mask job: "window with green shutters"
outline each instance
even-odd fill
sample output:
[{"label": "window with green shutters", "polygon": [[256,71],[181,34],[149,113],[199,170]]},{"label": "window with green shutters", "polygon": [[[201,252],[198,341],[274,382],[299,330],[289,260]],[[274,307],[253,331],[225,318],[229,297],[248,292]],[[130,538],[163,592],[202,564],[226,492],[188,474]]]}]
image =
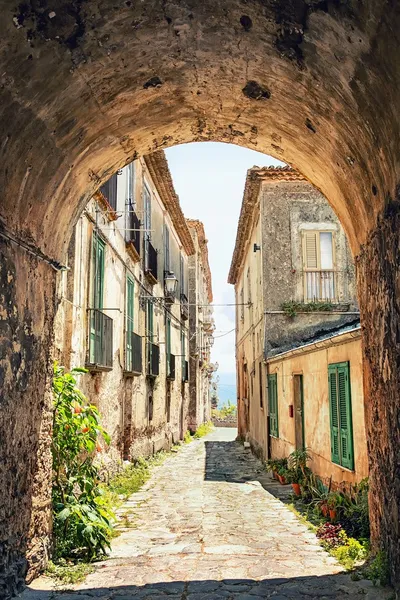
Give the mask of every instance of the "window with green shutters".
[{"label": "window with green shutters", "polygon": [[133,359],[132,335],[134,331],[134,282],[132,278],[128,276],[126,284],[127,285],[126,292],[126,302],[127,300],[126,310],[126,371],[132,371]]},{"label": "window with green shutters", "polygon": [[278,407],[277,384],[277,374],[269,374],[268,377],[268,400],[269,408],[270,430],[270,435],[275,437],[279,437],[278,418]]},{"label": "window with green shutters", "polygon": [[353,441],[352,418],[350,376],[349,362],[343,362],[329,365],[328,372],[331,438],[331,457],[333,462],[351,470],[354,470],[354,450]]},{"label": "window with green shutters", "polygon": [[92,240],[92,309],[96,309],[90,311],[90,332],[89,355],[89,362],[93,363],[97,362],[98,356],[96,350],[102,346],[102,341],[103,332],[100,326],[100,320],[96,312],[103,309],[104,293],[105,250],[105,244],[101,238],[94,233]]}]

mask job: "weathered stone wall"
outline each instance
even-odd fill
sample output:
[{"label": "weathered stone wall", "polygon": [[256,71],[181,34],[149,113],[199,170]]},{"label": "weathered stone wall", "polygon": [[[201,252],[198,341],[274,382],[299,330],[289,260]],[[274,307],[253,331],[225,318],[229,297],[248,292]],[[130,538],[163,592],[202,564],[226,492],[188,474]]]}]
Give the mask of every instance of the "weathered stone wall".
[{"label": "weathered stone wall", "polygon": [[400,205],[397,197],[394,202],[388,201],[385,211],[378,220],[378,226],[362,249],[356,263],[359,288],[359,297],[363,328],[364,390],[366,401],[365,405],[371,489],[370,498],[370,512],[372,535],[376,547],[380,546],[388,552],[392,579],[400,589],[400,556],[399,547],[400,525],[400,406],[399,398],[400,382],[399,360],[400,342]]},{"label": "weathered stone wall", "polygon": [[56,274],[52,267],[29,254],[23,249],[1,240],[0,245],[0,484],[0,598],[7,599],[21,587],[26,576],[30,579],[43,566],[50,547],[51,466],[50,444],[52,424],[51,403],[52,345],[53,333],[52,328],[55,309],[55,286]]},{"label": "weathered stone wall", "polygon": [[308,340],[314,335],[337,328],[356,320],[357,315],[347,315],[338,313],[320,312],[308,314],[297,314],[294,318],[272,313],[282,310],[282,305],[287,301],[304,302],[304,282],[302,233],[307,230],[333,230],[333,249],[336,272],[335,279],[335,288],[337,299],[333,309],[354,312],[358,310],[356,297],[354,264],[345,234],[339,220],[323,195],[308,182],[263,181],[260,195],[262,228],[263,268],[263,289],[265,317],[265,352],[268,357],[287,350]]}]

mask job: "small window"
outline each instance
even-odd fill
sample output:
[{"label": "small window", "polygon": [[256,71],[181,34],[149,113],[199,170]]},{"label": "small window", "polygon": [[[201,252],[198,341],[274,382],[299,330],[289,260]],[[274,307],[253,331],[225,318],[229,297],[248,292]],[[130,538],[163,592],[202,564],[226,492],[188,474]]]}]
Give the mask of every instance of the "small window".
[{"label": "small window", "polygon": [[268,377],[268,399],[269,413],[270,435],[274,437],[279,437],[278,418],[278,408],[277,385],[277,374],[269,374]]},{"label": "small window", "polygon": [[333,232],[329,231],[303,231],[303,244],[304,282],[304,293],[305,301],[334,301],[336,296],[336,286],[334,260],[334,241]]},{"label": "small window", "polygon": [[348,362],[329,365],[328,373],[329,393],[330,415],[331,437],[331,457],[333,462],[351,470],[354,470],[354,459],[353,440],[352,417],[350,379],[350,371]]}]

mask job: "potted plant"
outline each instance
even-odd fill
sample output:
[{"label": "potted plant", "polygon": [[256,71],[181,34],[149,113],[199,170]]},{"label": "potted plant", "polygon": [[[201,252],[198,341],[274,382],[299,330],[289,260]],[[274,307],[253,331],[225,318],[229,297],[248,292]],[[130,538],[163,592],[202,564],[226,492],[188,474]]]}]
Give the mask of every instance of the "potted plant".
[{"label": "potted plant", "polygon": [[269,472],[270,470],[274,479],[278,480],[278,471],[279,465],[277,459],[268,459],[266,462],[266,467]]},{"label": "potted plant", "polygon": [[342,504],[343,500],[343,498],[341,494],[337,492],[331,492],[328,497],[327,502],[328,507],[329,511],[329,515],[331,522],[335,522],[337,517],[338,507]]},{"label": "potted plant", "polygon": [[296,496],[302,496],[301,486],[307,479],[311,473],[310,469],[308,468],[307,464],[311,459],[307,448],[300,450],[296,450],[290,454],[288,461],[289,473],[288,478],[292,485],[293,491]]}]

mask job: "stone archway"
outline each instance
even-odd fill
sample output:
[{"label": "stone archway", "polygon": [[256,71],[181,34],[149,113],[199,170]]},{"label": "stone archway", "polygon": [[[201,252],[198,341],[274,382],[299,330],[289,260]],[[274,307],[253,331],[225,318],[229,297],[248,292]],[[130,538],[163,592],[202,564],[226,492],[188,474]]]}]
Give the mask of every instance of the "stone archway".
[{"label": "stone archway", "polygon": [[363,318],[367,420],[372,488],[371,502],[373,538],[389,552],[394,582],[400,582],[400,553],[398,547],[400,498],[399,447],[399,252],[399,105],[400,72],[399,49],[400,13],[396,2],[343,0],[161,0],[81,0],[29,1],[18,4],[0,0],[1,17],[0,76],[1,169],[0,174],[0,303],[1,307],[0,366],[0,493],[3,500],[0,516],[0,589],[13,589],[24,576],[27,539],[34,539],[29,558],[34,569],[42,564],[48,544],[50,437],[49,389],[56,272],[63,258],[72,228],[86,201],[112,172],[138,155],[178,143],[205,140],[233,142],[271,154],[297,167],[326,195],[344,225],[357,260],[360,304]]}]

